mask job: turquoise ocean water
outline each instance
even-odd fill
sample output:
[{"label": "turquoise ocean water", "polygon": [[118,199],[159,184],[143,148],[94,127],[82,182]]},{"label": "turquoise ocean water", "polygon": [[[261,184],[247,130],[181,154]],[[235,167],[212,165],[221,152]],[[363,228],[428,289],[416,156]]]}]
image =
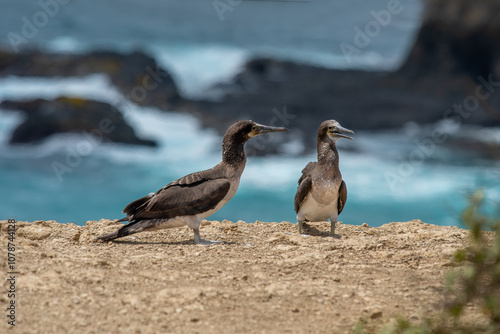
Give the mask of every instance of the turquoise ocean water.
[{"label": "turquoise ocean water", "polygon": [[[418,28],[421,5],[419,1],[401,1],[403,8],[363,51],[347,62],[339,47],[342,42],[351,43],[354,37],[354,27],[361,27],[372,19],[369,12],[383,9],[388,1],[317,1],[291,4],[246,2],[236,7],[221,20],[210,1],[75,1],[61,7],[25,46],[57,51],[76,52],[98,49],[130,50],[136,48],[146,50],[172,71],[183,93],[190,96],[201,96],[210,85],[233,75],[245,60],[254,55],[267,55],[335,68],[391,69],[397,67],[403,60]],[[6,143],[9,134],[22,117],[17,113],[0,109],[0,217],[31,221],[41,219],[84,224],[87,220],[122,218],[121,211],[126,204],[186,174],[211,167],[220,161],[221,138],[212,130],[202,128],[194,117],[174,111],[169,113],[130,104],[123,114],[141,136],[157,140],[161,144],[157,149],[109,144],[96,144],[82,135],[58,135],[37,146],[10,147]],[[410,124],[403,129],[383,133],[357,132],[355,142],[339,142],[341,169],[349,191],[347,206],[339,219],[346,223],[378,226],[384,223],[418,218],[428,223],[443,225],[456,225],[468,193],[478,187],[484,187],[491,203],[500,200],[500,169],[497,162],[485,160],[473,154],[458,154],[443,148],[437,148],[422,160],[408,164],[410,153],[423,149],[418,144],[433,127],[444,127],[449,131],[463,131],[443,124],[420,127]],[[293,201],[298,177],[306,163],[315,159],[314,155],[304,157],[294,155],[301,145],[284,135],[289,142],[288,151],[277,157],[249,157],[237,196],[211,218],[220,220],[271,221],[294,221]],[[67,79],[49,79],[6,77],[0,78],[0,99],[54,98],[62,95],[89,98],[110,103],[123,98],[103,75]],[[23,16],[29,19],[41,9],[35,1],[1,1],[0,22],[0,46],[10,48],[8,33],[21,30]],[[81,150],[83,158],[68,172],[58,178],[53,168],[54,162],[64,162],[71,150]],[[499,140],[499,129],[475,129],[470,133]]]}]

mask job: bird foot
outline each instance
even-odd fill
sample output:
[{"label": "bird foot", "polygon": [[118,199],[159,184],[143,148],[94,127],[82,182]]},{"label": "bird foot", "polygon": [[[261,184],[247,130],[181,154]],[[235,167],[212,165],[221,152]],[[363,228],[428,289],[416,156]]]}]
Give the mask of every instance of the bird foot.
[{"label": "bird foot", "polygon": [[198,239],[200,240],[195,240],[195,242],[197,245],[201,245],[205,246],[207,245],[220,244],[224,242],[220,241],[215,241],[204,239]]},{"label": "bird foot", "polygon": [[199,229],[194,229],[194,240],[197,245],[206,245],[219,244],[223,242],[221,241],[213,241],[205,239],[202,239],[199,232]]},{"label": "bird foot", "polygon": [[300,235],[304,234],[302,233],[303,231],[302,232],[303,228],[303,221],[298,221],[298,231],[299,235]]},{"label": "bird foot", "polygon": [[335,229],[336,221],[331,221],[331,228],[329,236],[334,238],[335,236]]}]

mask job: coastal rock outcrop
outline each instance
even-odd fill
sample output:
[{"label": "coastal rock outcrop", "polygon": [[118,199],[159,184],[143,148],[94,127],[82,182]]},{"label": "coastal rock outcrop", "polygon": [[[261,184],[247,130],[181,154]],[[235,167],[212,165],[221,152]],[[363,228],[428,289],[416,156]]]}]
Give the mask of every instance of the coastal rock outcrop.
[{"label": "coastal rock outcrop", "polygon": [[432,76],[436,73],[464,73],[475,79],[480,76],[487,77],[491,75],[496,79],[500,79],[500,2],[495,0],[475,1],[471,0],[424,0],[425,6],[423,17],[423,22],[413,46],[406,61],[401,68],[399,72],[411,77],[426,76]]},{"label": "coastal rock outcrop", "polygon": [[85,99],[61,97],[53,100],[38,99],[29,101],[5,101],[0,104],[0,108],[11,110],[20,110],[26,116],[22,122],[13,132],[10,139],[11,144],[37,143],[55,134],[62,133],[88,133],[99,136],[103,141],[137,145],[156,146],[156,142],[152,140],[139,138],[132,127],[125,121],[121,113],[116,110],[109,104]]},{"label": "coastal rock outcrop", "polygon": [[171,110],[182,100],[177,87],[171,75],[157,64],[156,60],[141,52],[121,53],[109,51],[97,51],[86,54],[63,54],[45,53],[41,51],[24,52],[19,54],[0,50],[0,77],[8,76],[37,77],[76,77],[99,73],[107,75],[111,81],[120,91],[123,95],[136,104],[144,106],[154,106],[164,110]]},{"label": "coastal rock outcrop", "polygon": [[[74,54],[56,54],[37,51],[26,52],[17,54],[6,51],[0,51],[0,77],[12,76],[29,77],[76,77],[99,73],[107,75],[112,83],[122,93],[126,100],[142,106],[153,106],[165,110],[170,110],[178,105],[182,100],[175,82],[169,73],[159,66],[154,59],[140,52],[135,52],[124,54],[108,51],[97,51],[82,55]],[[10,144],[21,143],[34,143],[58,133],[91,131],[99,128],[101,119],[111,119],[114,131],[104,134],[103,139],[107,141],[136,145],[157,146],[154,141],[137,137],[133,128],[125,122],[120,112],[108,104],[81,98],[62,97],[51,101],[39,99],[32,101],[6,101],[1,105],[5,108],[24,111],[25,120],[14,131],[10,139]]]}]

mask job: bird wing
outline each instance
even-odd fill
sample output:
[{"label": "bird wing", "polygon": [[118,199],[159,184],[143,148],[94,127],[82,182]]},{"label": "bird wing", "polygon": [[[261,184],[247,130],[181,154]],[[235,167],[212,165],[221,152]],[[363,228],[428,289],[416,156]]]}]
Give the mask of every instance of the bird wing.
[{"label": "bird wing", "polygon": [[193,173],[185,176],[176,180],[165,186],[162,190],[170,187],[178,185],[183,186],[191,186],[207,181],[215,179],[224,178],[223,174],[220,174],[220,170],[214,167],[214,168],[207,170]]},{"label": "bird wing", "polygon": [[206,180],[187,185],[172,185],[157,192],[148,202],[140,213],[134,217],[135,219],[156,218],[161,218],[165,219],[174,218],[180,216],[186,216],[196,215],[214,209],[226,195],[230,188],[230,184],[229,179],[221,178],[219,179]]},{"label": "bird wing", "polygon": [[297,214],[305,198],[309,192],[311,188],[312,184],[312,179],[309,175],[305,176],[303,175],[300,180],[300,181],[295,197],[295,210]]},{"label": "bird wing", "polygon": [[339,215],[342,211],[344,207],[347,200],[347,190],[346,183],[342,180],[339,190],[338,205],[338,213]]},{"label": "bird wing", "polygon": [[130,220],[132,220],[135,215],[142,211],[147,204],[149,200],[154,197],[154,194],[148,194],[148,195],[141,198],[130,203],[126,206],[122,212],[126,214],[128,216],[119,221]]},{"label": "bird wing", "polygon": [[212,169],[191,174],[172,182],[156,192],[155,194],[150,194],[127,205],[123,211],[128,216],[128,220],[132,222],[147,219],[169,219],[184,215],[194,215],[211,210],[225,197],[230,188],[230,181]]},{"label": "bird wing", "polygon": [[317,164],[317,162],[309,162],[306,166],[302,171],[302,175],[299,179],[298,182],[299,186],[305,178],[316,168]]}]

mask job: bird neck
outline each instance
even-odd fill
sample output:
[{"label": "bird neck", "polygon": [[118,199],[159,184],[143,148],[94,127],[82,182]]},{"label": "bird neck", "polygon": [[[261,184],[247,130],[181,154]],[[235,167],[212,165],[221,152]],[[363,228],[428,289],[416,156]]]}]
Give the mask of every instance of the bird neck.
[{"label": "bird neck", "polygon": [[230,165],[238,165],[246,163],[246,154],[244,148],[246,141],[242,138],[236,138],[233,136],[225,136],[223,140],[223,145],[222,150],[223,148],[222,158],[223,162]]},{"label": "bird neck", "polygon": [[338,151],[335,144],[335,141],[330,140],[329,138],[318,138],[317,142],[318,162],[321,165],[339,167],[339,158]]}]

